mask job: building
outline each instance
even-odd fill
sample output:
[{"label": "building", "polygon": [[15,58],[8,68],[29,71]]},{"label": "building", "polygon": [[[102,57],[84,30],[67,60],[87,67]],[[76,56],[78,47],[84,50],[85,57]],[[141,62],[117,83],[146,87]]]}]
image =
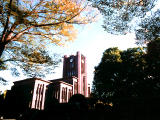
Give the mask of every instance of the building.
[{"label": "building", "polygon": [[76,56],[72,55],[68,57],[66,56],[64,56],[63,71],[63,78],[65,79],[73,76],[77,78],[77,81],[74,83],[77,84],[73,86],[77,86],[77,92],[84,95],[84,96],[88,97],[87,77],[87,68],[86,57],[81,54],[80,55],[80,51],[79,53],[78,51]]},{"label": "building", "polygon": [[21,106],[19,107],[25,106],[25,108],[36,109],[43,110],[45,107],[45,102],[51,99],[57,98],[56,99],[61,103],[67,103],[72,95],[75,94],[82,94],[86,97],[89,97],[90,91],[90,87],[87,81],[87,68],[86,57],[79,52],[78,51],[76,55],[72,55],[68,57],[66,55],[64,56],[63,67],[63,78],[59,79],[49,80],[44,80],[37,78],[32,78],[14,82],[14,86],[12,87],[11,92],[12,98],[18,102],[18,105],[16,106]]},{"label": "building", "polygon": [[18,109],[18,111],[22,111],[26,109],[27,108],[37,109],[42,110],[44,109],[45,97],[47,88],[50,83],[52,82],[44,80],[37,78],[31,78],[23,80],[14,82],[14,86],[12,86],[8,100],[10,101],[9,104],[15,104],[13,105],[16,107],[12,107]]}]

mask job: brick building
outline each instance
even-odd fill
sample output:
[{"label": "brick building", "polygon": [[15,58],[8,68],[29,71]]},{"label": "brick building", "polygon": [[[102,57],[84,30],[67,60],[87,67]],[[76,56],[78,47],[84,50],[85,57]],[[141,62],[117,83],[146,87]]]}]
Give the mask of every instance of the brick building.
[{"label": "brick building", "polygon": [[12,88],[10,92],[10,96],[12,96],[12,101],[17,101],[18,103],[17,107],[19,107],[22,109],[27,109],[25,108],[43,110],[45,107],[45,101],[49,99],[53,99],[55,98],[61,103],[65,103],[69,101],[70,97],[74,94],[82,94],[86,97],[89,97],[90,93],[90,87],[87,81],[87,68],[86,57],[79,52],[78,51],[76,55],[72,55],[67,57],[66,55],[64,56],[63,67],[63,78],[59,79],[49,80],[44,80],[37,78],[32,78],[14,82],[14,86]]}]

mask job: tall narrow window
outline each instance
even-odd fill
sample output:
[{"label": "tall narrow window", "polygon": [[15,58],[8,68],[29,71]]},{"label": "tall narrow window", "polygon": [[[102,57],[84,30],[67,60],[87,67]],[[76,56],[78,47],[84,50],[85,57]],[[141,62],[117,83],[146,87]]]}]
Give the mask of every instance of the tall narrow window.
[{"label": "tall narrow window", "polygon": [[74,82],[74,94],[77,94],[78,92],[78,86],[77,82]]},{"label": "tall narrow window", "polygon": [[42,109],[43,97],[44,93],[43,95],[44,91],[44,84],[43,83],[41,90],[41,92],[40,96],[41,94],[40,105],[40,109]]},{"label": "tall narrow window", "polygon": [[86,88],[85,83],[85,76],[83,76],[83,95],[85,95],[85,86]]},{"label": "tall narrow window", "polygon": [[84,56],[82,56],[81,63],[81,73],[84,73],[85,71],[85,60]]},{"label": "tall narrow window", "polygon": [[90,87],[88,87],[88,97],[90,97]]},{"label": "tall narrow window", "polygon": [[39,83],[36,90],[36,95],[35,106],[35,110],[37,108],[38,104],[39,91]]}]

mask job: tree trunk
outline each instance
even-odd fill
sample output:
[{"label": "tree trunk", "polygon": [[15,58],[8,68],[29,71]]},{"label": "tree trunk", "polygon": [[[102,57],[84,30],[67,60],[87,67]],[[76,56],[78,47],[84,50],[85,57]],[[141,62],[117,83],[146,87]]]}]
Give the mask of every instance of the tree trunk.
[{"label": "tree trunk", "polygon": [[1,42],[0,43],[0,59],[5,48],[5,45],[7,44],[5,44]]}]

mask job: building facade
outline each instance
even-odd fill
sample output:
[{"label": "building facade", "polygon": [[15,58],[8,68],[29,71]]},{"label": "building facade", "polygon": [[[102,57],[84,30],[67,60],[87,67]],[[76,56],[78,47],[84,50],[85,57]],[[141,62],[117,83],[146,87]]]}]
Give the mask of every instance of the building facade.
[{"label": "building facade", "polygon": [[87,66],[86,57],[79,52],[78,51],[76,55],[64,56],[63,65],[63,78],[54,80],[51,80],[49,81],[53,83],[49,85],[48,94],[48,96],[54,96],[60,103],[64,103],[69,101],[70,97],[74,94],[81,94],[85,96],[85,97],[89,97],[90,93],[90,86],[87,81]]},{"label": "building facade", "polygon": [[77,84],[73,86],[77,86],[77,91],[79,94],[83,94],[86,97],[88,97],[88,90],[87,75],[87,70],[86,57],[83,55],[79,53],[81,52],[77,52],[77,54],[76,55],[72,55],[68,57],[66,56],[64,56],[63,71],[63,76],[64,80],[66,78],[73,77],[73,76],[77,78],[77,82],[74,83]]},{"label": "building facade", "polygon": [[19,103],[17,104],[23,104],[21,105],[26,107],[26,108],[43,110],[45,107],[45,102],[49,100],[56,99],[60,102],[58,103],[67,103],[72,95],[77,94],[81,94],[85,96],[85,97],[89,97],[90,93],[90,87],[88,83],[87,82],[87,68],[86,57],[81,54],[80,53],[79,51],[76,55],[72,55],[68,57],[66,55],[64,56],[63,67],[63,77],[60,79],[48,80],[44,80],[37,78],[32,78],[14,82],[14,85],[11,90],[12,94]]}]

